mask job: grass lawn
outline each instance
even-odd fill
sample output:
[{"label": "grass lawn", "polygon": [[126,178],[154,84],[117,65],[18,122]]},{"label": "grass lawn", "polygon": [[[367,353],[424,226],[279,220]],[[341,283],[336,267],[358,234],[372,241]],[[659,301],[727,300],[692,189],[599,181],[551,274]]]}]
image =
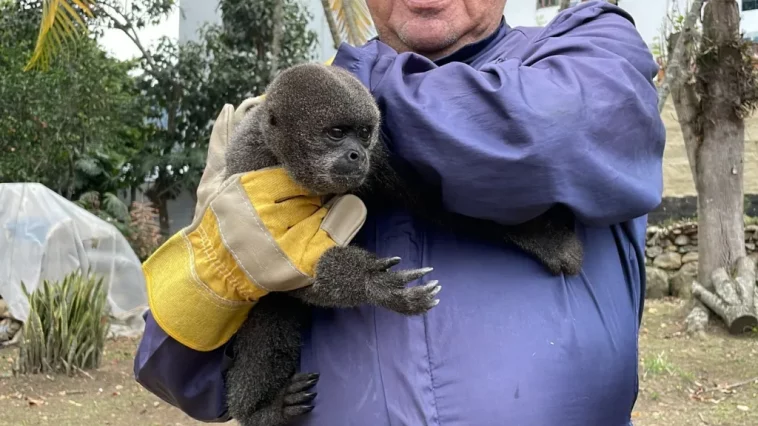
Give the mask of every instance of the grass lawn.
[{"label": "grass lawn", "polygon": [[[680,332],[685,314],[682,303],[675,301],[648,301],[640,340],[641,348],[640,364],[641,394],[633,414],[636,426],[690,426],[695,425],[758,426],[758,383],[748,381],[758,377],[758,335],[735,338],[728,336],[716,327],[704,339],[688,338]],[[145,391],[133,381],[131,371],[135,340],[109,341],[104,366],[89,377],[38,376],[17,378],[9,377],[12,350],[0,351],[0,426],[43,425],[65,426],[100,425],[125,426],[157,426],[200,425]]]}]

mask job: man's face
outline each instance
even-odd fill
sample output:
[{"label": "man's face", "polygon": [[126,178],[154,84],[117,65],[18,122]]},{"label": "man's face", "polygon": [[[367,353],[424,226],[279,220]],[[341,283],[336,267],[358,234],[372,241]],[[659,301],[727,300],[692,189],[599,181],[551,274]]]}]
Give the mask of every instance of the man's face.
[{"label": "man's face", "polygon": [[444,56],[468,44],[485,37],[495,30],[501,20],[506,0],[366,0],[381,41],[399,51],[413,51],[433,59]]}]

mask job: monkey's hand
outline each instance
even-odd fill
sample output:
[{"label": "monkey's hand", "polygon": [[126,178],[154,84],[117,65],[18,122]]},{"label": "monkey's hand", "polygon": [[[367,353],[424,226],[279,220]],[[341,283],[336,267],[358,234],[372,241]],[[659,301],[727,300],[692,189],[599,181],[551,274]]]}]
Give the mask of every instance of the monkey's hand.
[{"label": "monkey's hand", "polygon": [[424,313],[439,303],[436,296],[442,288],[436,280],[425,285],[406,287],[407,284],[422,277],[431,272],[432,268],[394,271],[389,270],[400,262],[400,257],[380,259],[373,254],[354,246],[338,246],[330,249],[321,257],[317,265],[315,282],[310,286],[291,291],[290,294],[312,305],[343,308],[356,307],[362,304],[371,304],[383,307],[405,315],[416,315]]}]

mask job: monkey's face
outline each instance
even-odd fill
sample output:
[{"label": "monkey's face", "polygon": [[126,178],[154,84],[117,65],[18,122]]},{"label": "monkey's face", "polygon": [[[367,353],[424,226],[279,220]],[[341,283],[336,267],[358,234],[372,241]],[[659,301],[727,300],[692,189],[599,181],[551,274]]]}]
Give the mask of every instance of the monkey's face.
[{"label": "monkey's face", "polygon": [[371,166],[372,151],[377,147],[380,122],[379,110],[371,94],[360,82],[345,71],[332,67],[307,65],[291,68],[281,74],[271,88],[266,100],[268,117],[265,132],[270,147],[293,178],[301,185],[318,194],[341,194],[359,187],[367,179]]},{"label": "monkey's face", "polygon": [[278,154],[283,164],[298,183],[318,194],[341,194],[357,188],[364,183],[370,171],[372,150],[376,148],[379,120],[319,120],[317,116],[303,119],[300,123],[310,122],[308,127],[314,130],[304,131],[294,128],[281,135],[289,141],[285,146],[281,147]]}]

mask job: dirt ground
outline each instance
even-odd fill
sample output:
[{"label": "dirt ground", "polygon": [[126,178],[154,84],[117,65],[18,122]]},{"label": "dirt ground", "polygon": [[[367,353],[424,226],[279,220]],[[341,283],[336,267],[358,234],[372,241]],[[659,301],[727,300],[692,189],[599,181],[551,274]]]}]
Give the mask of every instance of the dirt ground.
[{"label": "dirt ground", "polygon": [[[683,303],[676,301],[648,301],[640,341],[641,348],[640,365],[641,393],[633,414],[635,426],[751,426],[758,425],[758,334],[737,338],[726,335],[716,324],[704,339],[690,338],[681,333],[685,312]],[[145,391],[133,381],[131,373],[132,359],[137,342],[130,340],[120,340],[108,343],[105,363],[99,371],[90,372],[91,377],[36,376],[15,378],[10,375],[11,358],[15,354],[9,350],[0,351],[0,426],[52,425],[57,426],[105,425],[112,426],[180,426],[200,425]]]}]

